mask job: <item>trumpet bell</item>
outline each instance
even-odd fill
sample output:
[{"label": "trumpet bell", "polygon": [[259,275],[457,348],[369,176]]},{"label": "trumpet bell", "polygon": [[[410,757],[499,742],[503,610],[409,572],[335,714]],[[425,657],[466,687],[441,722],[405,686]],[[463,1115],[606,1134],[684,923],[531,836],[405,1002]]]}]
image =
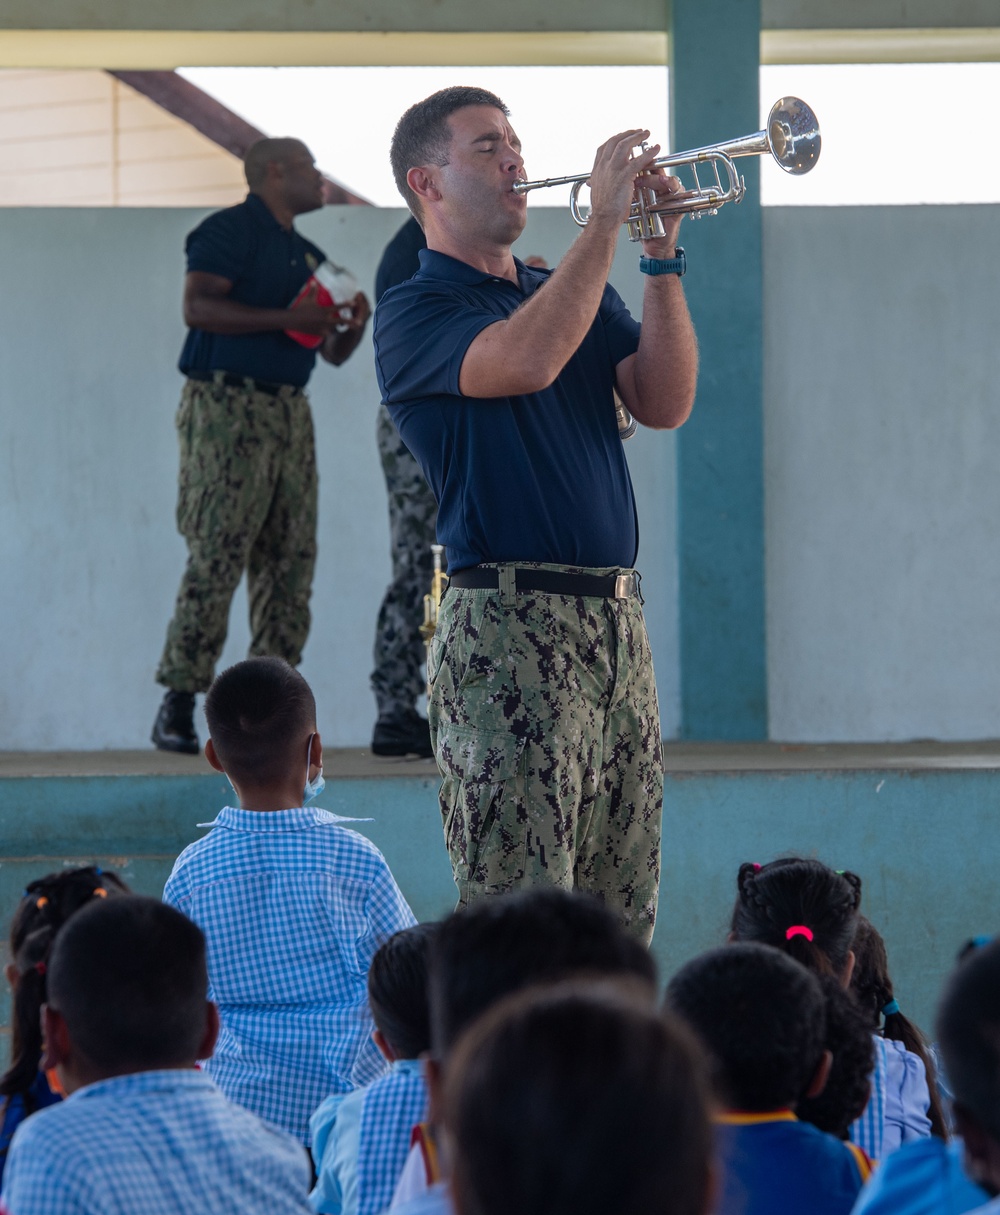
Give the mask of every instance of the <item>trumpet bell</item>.
[{"label": "trumpet bell", "polygon": [[787,97],[778,100],[771,108],[765,130],[768,147],[775,162],[785,171],[793,175],[801,175],[809,172],[815,165],[821,152],[821,136],[816,116],[809,106],[799,98]]}]

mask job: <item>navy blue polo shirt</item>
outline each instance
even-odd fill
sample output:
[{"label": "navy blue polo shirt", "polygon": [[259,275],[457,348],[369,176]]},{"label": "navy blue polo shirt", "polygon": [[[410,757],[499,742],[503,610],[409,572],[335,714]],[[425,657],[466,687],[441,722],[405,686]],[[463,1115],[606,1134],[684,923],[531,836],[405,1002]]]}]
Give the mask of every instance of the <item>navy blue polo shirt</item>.
[{"label": "navy blue polo shirt", "polygon": [[613,287],[607,286],[596,319],[573,357],[551,387],[533,394],[491,399],[465,397],[459,393],[459,373],[467,348],[482,329],[509,315],[537,289],[543,289],[551,271],[529,268],[516,261],[519,283],[494,277],[439,252],[423,250],[417,275],[386,293],[376,309],[374,327],[376,371],[382,397],[406,445],[416,457],[439,504],[437,535],[448,552],[450,572],[483,562],[536,561],[594,567],[634,565],[638,536],[634,496],[613,405],[615,366],[638,349],[640,328]]},{"label": "navy blue polo shirt", "polygon": [[[185,247],[188,272],[204,272],[224,277],[234,283],[228,298],[248,305],[263,308],[287,308],[325,256],[321,250],[294,230],[284,230],[260,198],[251,193],[243,203],[210,215],[188,235]],[[221,335],[190,328],[178,363],[182,372],[223,370],[261,380],[304,387],[315,364],[316,352],[303,347],[280,330],[240,335]]]}]

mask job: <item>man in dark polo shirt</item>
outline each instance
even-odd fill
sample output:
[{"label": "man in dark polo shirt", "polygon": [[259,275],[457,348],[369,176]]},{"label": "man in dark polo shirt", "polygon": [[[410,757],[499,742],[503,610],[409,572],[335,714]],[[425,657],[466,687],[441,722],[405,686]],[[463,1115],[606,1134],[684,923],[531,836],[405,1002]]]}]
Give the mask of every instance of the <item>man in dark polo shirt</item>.
[{"label": "man in dark polo shirt", "polygon": [[186,378],[177,419],[181,456],[177,524],[188,545],[188,557],[156,678],[167,689],[151,738],[159,749],[195,753],[199,746],[193,722],[195,693],[208,689],[224,642],[232,596],[246,569],[252,638],[249,654],[278,656],[297,666],[310,628],[309,600],[316,553],[317,483],[312,420],[305,389],[318,352],[287,335],[287,330],[319,338],[318,351],[327,362],[342,364],[359,345],[369,314],[368,300],[359,291],[344,308],[323,307],[308,295],[294,310],[289,307],[326,256],[293,228],[293,218],[323,206],[323,179],[307,147],[295,139],[264,139],[250,147],[244,162],[249,194],[244,203],[211,215],[188,235],[183,311],[189,331],[178,365]]},{"label": "man in dark polo shirt", "polygon": [[[511,188],[525,177],[519,144],[501,100],[481,89],[455,88],[433,95],[404,114],[393,138],[392,159],[397,185],[424,228],[427,244],[418,274],[382,297],[375,321],[376,369],[384,401],[405,442],[418,459],[439,504],[438,538],[447,548],[451,579],[430,653],[432,737],[443,778],[440,809],[461,903],[541,881],[588,890],[607,902],[644,941],[652,934],[658,893],[662,771],[659,714],[634,562],[638,537],[634,497],[617,425],[614,391],[640,423],[657,428],[677,427],[691,412],[697,371],[696,344],[680,281],[686,262],[675,242],[680,216],[665,221],[666,236],[645,242],[640,267],[647,276],[641,330],[606,280],[637,175],[650,167],[660,148],[632,154],[649,132],[624,131],[599,148],[591,178],[591,219],[554,272],[531,268],[513,258],[509,249],[525,225],[525,199]],[[656,172],[642,181],[665,195],[681,189],[677,180]]]}]

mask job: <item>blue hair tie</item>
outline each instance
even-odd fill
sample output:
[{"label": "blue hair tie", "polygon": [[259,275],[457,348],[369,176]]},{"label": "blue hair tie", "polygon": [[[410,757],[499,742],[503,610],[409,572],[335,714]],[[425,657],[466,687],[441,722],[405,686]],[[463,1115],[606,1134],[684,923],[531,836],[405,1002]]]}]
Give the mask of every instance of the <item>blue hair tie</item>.
[{"label": "blue hair tie", "polygon": [[892,999],[883,1006],[881,1010],[883,1017],[887,1017],[900,1013],[900,1007],[896,999]]}]

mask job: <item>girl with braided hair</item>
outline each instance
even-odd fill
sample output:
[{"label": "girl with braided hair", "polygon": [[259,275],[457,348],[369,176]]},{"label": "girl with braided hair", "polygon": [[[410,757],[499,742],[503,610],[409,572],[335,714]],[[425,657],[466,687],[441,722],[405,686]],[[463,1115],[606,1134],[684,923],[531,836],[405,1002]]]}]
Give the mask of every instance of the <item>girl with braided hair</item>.
[{"label": "girl with braided hair", "polygon": [[129,892],[117,874],[89,865],[50,874],[28,884],[11,924],[6,978],[12,990],[11,1063],[0,1079],[0,1174],[1,1178],[11,1139],[20,1122],[35,1112],[62,1099],[50,1086],[46,1073],[40,1070],[42,1053],[41,1008],[46,1001],[46,964],[58,930],[78,910],[95,899]]},{"label": "girl with braided hair", "polygon": [[[858,927],[862,885],[860,877],[848,871],[837,872],[815,859],[787,857],[762,865],[747,863],[740,866],[737,881],[738,892],[731,923],[730,940],[765,943],[783,950],[816,974],[835,977],[845,989],[850,986],[856,960],[853,946]],[[862,1115],[850,1127],[850,1138],[877,1161],[903,1143],[932,1133],[928,1112],[931,1102],[925,1067],[920,1057],[907,1051],[902,1043],[875,1034],[875,1068],[871,1080],[871,1097]]]},{"label": "girl with braided hair", "polygon": [[894,995],[893,985],[888,969],[887,951],[882,936],[864,915],[858,917],[858,926],[853,947],[856,959],[851,986],[859,1004],[871,1023],[876,1034],[901,1044],[910,1054],[919,1058],[924,1065],[930,1098],[929,1114],[932,1134],[944,1139],[948,1138],[945,1116],[935,1077],[935,1067],[927,1046],[927,1040],[917,1025],[902,1013]]}]

